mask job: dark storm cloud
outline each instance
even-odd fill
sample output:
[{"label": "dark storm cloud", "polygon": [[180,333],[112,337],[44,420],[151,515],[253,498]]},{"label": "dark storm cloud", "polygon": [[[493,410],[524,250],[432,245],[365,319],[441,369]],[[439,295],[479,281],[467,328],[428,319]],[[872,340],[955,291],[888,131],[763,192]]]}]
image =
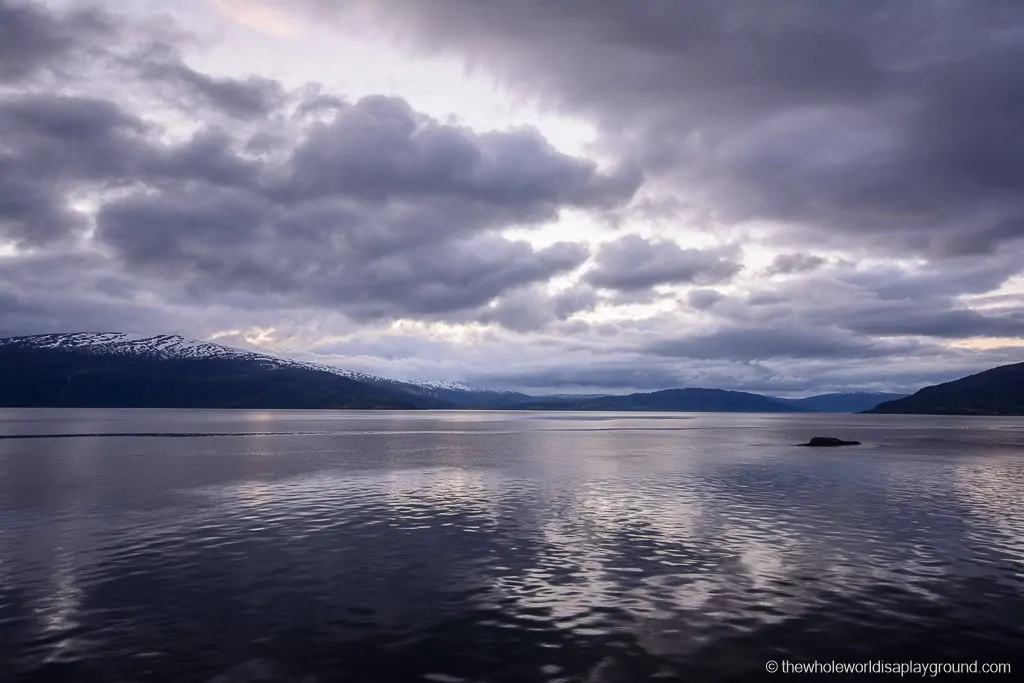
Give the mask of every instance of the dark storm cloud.
[{"label": "dark storm cloud", "polygon": [[[1021,270],[1021,162],[1020,5],[1014,3],[748,2],[737,0],[548,2],[544,0],[383,0],[322,3],[327,16],[362,3],[427,49],[459,52],[553,110],[593,120],[612,168],[559,152],[533,129],[481,132],[431,119],[398,97],[371,96],[355,102],[314,85],[292,90],[260,76],[230,78],[196,69],[174,28],[139,30],[129,18],[0,1],[0,334],[106,329],[205,335],[227,330],[242,344],[254,326],[284,334],[293,348],[344,335],[374,373],[391,374],[390,357],[430,356],[406,368],[458,367],[479,384],[639,389],[705,386],[763,391],[902,390],[1011,360],[1012,350],[966,351],[931,341],[1021,334],[1021,302],[991,294]],[[543,249],[503,236],[506,229],[544,226],[568,207],[592,214],[598,223],[712,231],[715,243],[746,244],[756,233],[743,220],[768,219],[755,235],[781,254],[754,285],[741,276],[739,248],[694,249],[685,243],[629,235],[603,245],[593,257],[582,244],[560,242]],[[467,332],[474,342],[456,346],[424,342],[420,326],[394,325],[392,341],[378,349],[365,335],[396,319],[493,325]],[[676,310],[647,319],[592,322],[582,313],[607,305],[671,301],[656,286],[693,284]],[[582,280],[552,292],[551,279],[579,272]],[[971,310],[969,295],[985,295],[985,309]]]},{"label": "dark storm cloud", "polygon": [[806,272],[814,270],[826,263],[825,259],[814,254],[792,253],[777,255],[767,270],[768,274],[790,274]]},{"label": "dark storm cloud", "polygon": [[692,335],[676,340],[658,341],[647,346],[646,350],[656,355],[697,359],[765,360],[783,358],[843,359],[885,356],[912,350],[916,346],[911,342],[888,343],[826,329],[803,329],[763,327],[726,327],[709,333]]},{"label": "dark storm cloud", "polygon": [[237,186],[255,186],[257,170],[250,161],[238,156],[228,135],[214,129],[202,130],[178,145],[164,145],[156,139],[161,129],[132,114],[114,102],[94,97],[31,92],[0,98],[0,135],[5,141],[5,148],[0,150],[0,235],[24,245],[40,245],[68,238],[87,226],[86,216],[69,209],[69,198],[75,193],[147,187],[154,188],[183,183]]},{"label": "dark storm cloud", "polygon": [[[0,336],[78,331],[95,332],[119,331],[146,334],[167,333],[202,338],[226,329],[280,326],[288,325],[291,317],[302,318],[309,327],[323,324],[329,313],[291,303],[286,311],[265,307],[247,307],[245,298],[232,298],[230,293],[212,293],[199,302],[176,282],[138,276],[99,251],[82,249],[76,246],[51,247],[13,256],[0,255]],[[335,334],[346,329],[346,320],[334,315],[329,321]],[[236,341],[243,347],[250,345],[243,338]]]},{"label": "dark storm cloud", "polygon": [[503,224],[474,209],[480,224],[460,225],[458,215],[473,208],[453,203],[373,207],[336,197],[323,205],[288,207],[246,192],[217,191],[138,196],[107,204],[99,213],[97,239],[109,246],[132,269],[189,284],[198,296],[229,289],[336,308],[361,319],[412,317],[443,318],[449,313],[480,307],[508,290],[578,268],[589,254],[582,246],[563,242],[537,251],[524,242],[507,240],[486,230]]},{"label": "dark storm cloud", "polygon": [[22,245],[40,245],[67,237],[85,226],[85,218],[70,209],[66,194],[72,184],[88,177],[93,182],[104,182],[112,178],[125,176],[124,160],[133,156],[134,138],[142,124],[105,100],[45,94],[0,99],[0,138],[6,142],[0,149],[0,235]]},{"label": "dark storm cloud", "polygon": [[548,2],[544,0],[376,0],[342,4],[308,0],[304,3],[324,16],[341,15],[354,4],[421,50],[460,53],[519,89],[599,122],[617,151],[677,183],[680,193],[727,222],[767,219],[788,224],[795,238],[940,258],[987,252],[1024,236],[1024,200],[1019,190],[1024,171],[1024,140],[1017,129],[1024,116],[1024,82],[1018,68],[1024,60],[1024,5],[1015,2],[912,0],[904,2],[790,0],[755,2],[745,0]]},{"label": "dark storm cloud", "polygon": [[87,225],[85,219],[71,210],[63,197],[50,188],[36,186],[31,179],[19,177],[19,169],[7,159],[0,159],[0,236],[19,245],[36,245],[50,242],[82,229]]},{"label": "dark storm cloud", "polygon": [[625,390],[648,391],[680,386],[680,378],[673,373],[671,367],[655,366],[642,358],[633,358],[617,362],[606,360],[599,365],[584,363],[568,363],[558,367],[551,367],[514,373],[494,372],[477,377],[476,381],[486,386],[506,386],[530,389],[536,388],[559,389],[573,392],[600,387],[602,391],[620,391]]},{"label": "dark storm cloud", "polygon": [[6,141],[4,158],[15,160],[24,175],[38,182],[85,179],[105,180],[128,175],[136,168],[135,161],[147,152],[148,143],[140,138],[147,128],[142,121],[108,100],[82,96],[29,93],[0,100],[0,133]]},{"label": "dark storm cloud", "polygon": [[138,88],[142,80],[152,89],[193,115],[198,107],[220,112],[237,119],[251,119],[269,115],[283,102],[286,93],[277,81],[259,77],[233,78],[215,77],[192,68],[186,64],[176,43],[186,36],[171,22],[164,21],[162,28],[144,27],[131,24],[94,7],[60,11],[35,3],[13,0],[0,0],[0,84],[31,86],[37,77],[47,76],[53,79],[52,83],[65,84],[69,79],[97,78],[96,67],[106,67],[106,74]]},{"label": "dark storm cloud", "polygon": [[742,269],[738,259],[739,253],[734,249],[712,249],[708,250],[684,249],[674,242],[666,240],[650,240],[637,235],[627,235],[602,246],[595,259],[595,266],[585,274],[586,281],[595,287],[630,291],[650,288],[658,285],[687,283],[710,284],[726,281]]},{"label": "dark storm cloud", "polygon": [[294,201],[341,194],[379,201],[396,196],[431,197],[461,197],[496,208],[504,207],[521,221],[552,218],[559,205],[613,206],[633,195],[642,180],[634,170],[604,177],[593,162],[559,153],[535,130],[525,129],[478,134],[464,128],[442,124],[414,111],[404,99],[371,95],[352,105],[337,107],[332,122],[316,124],[295,151],[279,192],[281,198]]},{"label": "dark storm cloud", "polygon": [[[562,243],[536,251],[527,244],[488,234],[455,238],[435,233],[433,244],[421,239],[407,245],[397,241],[382,250],[376,231],[403,230],[404,214],[393,219],[383,210],[353,204],[327,207],[315,218],[245,193],[213,192],[140,197],[109,204],[99,213],[97,239],[109,246],[133,269],[186,283],[198,297],[229,290],[268,297],[268,303],[287,301],[333,307],[360,319],[411,317],[444,318],[446,314],[483,306],[504,292],[576,268],[586,259],[587,251],[579,245]],[[412,229],[443,223],[424,214]]]},{"label": "dark storm cloud", "polygon": [[838,282],[864,289],[881,299],[904,299],[923,301],[940,297],[986,293],[999,288],[1015,275],[1021,272],[1021,263],[1016,254],[1011,252],[992,257],[967,257],[951,261],[927,264],[923,267],[907,268],[895,264],[852,269],[845,265],[828,274]]},{"label": "dark storm cloud", "polygon": [[962,259],[945,267],[903,268],[894,265],[881,268],[860,268],[850,263],[817,269],[815,273],[774,286],[767,286],[744,296],[714,298],[713,305],[698,307],[717,318],[722,325],[760,329],[753,337],[803,329],[819,331],[822,340],[829,340],[829,330],[846,330],[866,339],[887,337],[929,337],[937,339],[966,339],[974,337],[1024,337],[1024,310],[1019,297],[989,303],[989,309],[972,310],[959,297],[974,292],[987,292],[1000,286],[1016,268],[1014,260],[1008,257],[1004,259]]},{"label": "dark storm cloud", "polygon": [[134,277],[117,269],[105,258],[98,254],[68,249],[53,249],[14,257],[0,257],[0,336],[66,331],[144,331],[166,327],[170,318],[184,323],[184,318],[167,314],[171,308],[136,298],[143,289]]},{"label": "dark storm cloud", "polygon": [[[432,121],[396,98],[371,97],[339,109],[331,122],[315,124],[280,164],[266,164],[254,170],[251,163],[233,156],[229,144],[220,136],[191,141],[181,148],[147,153],[145,164],[136,164],[166,186],[157,192],[138,193],[106,203],[97,216],[97,240],[113,249],[128,267],[191,284],[197,295],[231,289],[335,306],[360,319],[391,318],[405,315],[435,317],[481,307],[505,292],[579,267],[589,254],[582,246],[563,242],[541,250],[492,234],[495,230],[554,218],[560,205],[601,206],[628,198],[636,183],[599,173],[593,165],[559,153],[535,133],[516,131],[481,135]],[[181,166],[191,161],[197,166],[192,178],[208,182],[186,186],[169,184]]]},{"label": "dark storm cloud", "polygon": [[493,308],[483,311],[479,318],[481,322],[497,322],[504,328],[520,332],[540,330],[555,321],[564,321],[578,312],[592,310],[598,303],[597,292],[585,287],[575,287],[553,295],[549,294],[540,287],[516,289],[503,297]]},{"label": "dark storm cloud", "polygon": [[881,306],[859,310],[846,327],[852,330],[878,336],[894,336],[911,335],[957,339],[976,337],[1024,337],[1024,306],[1020,306],[1015,310],[997,315],[990,315],[964,308],[943,311],[925,310],[914,310],[904,306]]},{"label": "dark storm cloud", "polygon": [[184,94],[186,102],[196,101],[240,119],[250,119],[267,116],[284,102],[285,92],[280,83],[267,78],[249,77],[244,79],[218,78],[202,73],[188,66],[177,55],[172,54],[150,55],[149,60],[141,64],[141,74],[145,79],[155,81]]},{"label": "dark storm cloud", "polygon": [[[431,320],[488,320],[523,328],[563,319],[590,303],[548,294],[536,285],[581,266],[590,253],[581,244],[559,243],[540,249],[499,235],[506,228],[531,226],[555,219],[563,206],[602,211],[629,201],[643,179],[635,169],[599,170],[594,162],[560,153],[536,130],[523,129],[482,133],[432,120],[398,97],[371,96],[351,103],[310,86],[288,93],[279,82],[257,77],[237,79],[211,76],[188,66],[173,27],[159,33],[102,15],[58,14],[43,7],[3,3],[0,9],[26,36],[13,49],[19,86],[0,95],[0,236],[18,246],[62,250],[87,242],[107,273],[119,273],[127,291],[161,291],[179,304],[226,301],[248,310],[309,308],[341,312],[360,321],[408,317]],[[98,75],[121,80],[126,97],[102,96],[90,83]],[[162,120],[138,113],[153,104],[172,106]],[[176,112],[187,115],[188,134],[168,130]],[[60,79],[59,93],[35,77]],[[90,24],[106,31],[101,37],[84,29]],[[70,273],[85,266],[64,260]],[[78,53],[91,55],[93,61],[69,59]]]},{"label": "dark storm cloud", "polygon": [[112,33],[109,18],[94,10],[88,9],[56,14],[52,13],[33,3],[22,0],[0,0],[0,83],[16,83],[46,72],[52,72],[64,66],[71,59],[87,57],[88,51],[83,49],[88,43],[104,39]]},{"label": "dark storm cloud", "polygon": [[[401,317],[405,316],[447,319],[450,313],[471,310],[485,305],[499,296],[524,285],[541,282],[576,268],[586,259],[586,250],[578,244],[560,243],[536,251],[526,243],[491,236],[462,240],[388,256],[380,261],[371,262],[340,281],[325,280],[321,286],[322,295],[344,307],[347,302],[353,316],[367,319]],[[481,317],[478,311],[473,318]]]},{"label": "dark storm cloud", "polygon": [[711,308],[717,303],[727,297],[717,290],[705,289],[698,289],[687,292],[687,302],[693,308],[699,310],[706,310]]}]

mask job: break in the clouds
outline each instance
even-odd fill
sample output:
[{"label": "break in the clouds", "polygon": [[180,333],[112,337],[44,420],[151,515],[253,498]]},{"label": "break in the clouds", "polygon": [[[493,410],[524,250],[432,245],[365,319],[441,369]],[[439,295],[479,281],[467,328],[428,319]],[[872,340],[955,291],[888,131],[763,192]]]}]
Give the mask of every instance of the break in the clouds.
[{"label": "break in the clouds", "polygon": [[0,0],[0,334],[107,329],[211,337],[394,376],[465,380],[523,388],[620,389],[697,385],[791,392],[838,389],[901,389],[1015,359],[1024,330],[1024,150],[1017,129],[1024,116],[1024,8],[1015,3],[737,1],[353,0],[186,1],[160,7],[128,1]]}]

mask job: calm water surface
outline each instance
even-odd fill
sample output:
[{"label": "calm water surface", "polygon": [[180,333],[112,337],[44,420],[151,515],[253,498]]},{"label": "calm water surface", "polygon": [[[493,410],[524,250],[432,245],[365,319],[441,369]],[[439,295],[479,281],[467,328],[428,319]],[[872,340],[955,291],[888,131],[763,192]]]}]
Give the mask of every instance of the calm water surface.
[{"label": "calm water surface", "polygon": [[[220,681],[277,678],[300,681],[528,681],[749,680],[763,676],[767,660],[1011,662],[1024,672],[1024,419],[881,416],[440,412],[292,412],[94,410],[1,410],[0,415],[0,679],[21,681]],[[811,450],[792,446],[817,434],[863,440],[857,449]]]}]

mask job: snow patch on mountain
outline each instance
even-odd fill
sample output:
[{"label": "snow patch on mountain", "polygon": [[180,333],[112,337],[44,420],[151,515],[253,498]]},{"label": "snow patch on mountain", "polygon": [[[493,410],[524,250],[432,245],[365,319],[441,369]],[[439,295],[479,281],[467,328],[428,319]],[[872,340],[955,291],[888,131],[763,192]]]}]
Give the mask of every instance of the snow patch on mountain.
[{"label": "snow patch on mountain", "polygon": [[240,358],[261,355],[212,343],[186,339],[175,335],[146,336],[126,333],[72,333],[14,337],[0,340],[0,345],[14,345],[41,349],[70,350],[106,355],[159,357],[164,359],[185,358],[195,359],[204,358]]},{"label": "snow patch on mountain", "polygon": [[457,382],[447,381],[431,381],[421,381],[414,383],[425,388],[440,389],[454,391],[465,391],[469,392],[480,391]]},{"label": "snow patch on mountain", "polygon": [[17,346],[42,349],[69,350],[104,355],[152,357],[163,359],[229,359],[250,361],[264,366],[300,368],[326,372],[373,385],[400,388],[434,396],[437,391],[477,391],[459,383],[442,381],[408,382],[381,377],[325,364],[282,358],[205,341],[193,340],[176,335],[160,335],[148,336],[125,333],[92,333],[47,334],[0,339],[0,346]]}]

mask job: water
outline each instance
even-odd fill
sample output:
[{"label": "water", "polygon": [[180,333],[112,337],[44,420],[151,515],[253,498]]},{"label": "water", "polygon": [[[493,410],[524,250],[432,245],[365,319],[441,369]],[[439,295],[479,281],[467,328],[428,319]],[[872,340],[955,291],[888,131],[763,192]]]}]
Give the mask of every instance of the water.
[{"label": "water", "polygon": [[[529,681],[750,680],[765,675],[766,662],[1007,662],[1024,669],[1024,420],[882,416],[437,412],[296,412],[91,410],[0,410],[0,679],[22,681],[308,681]],[[857,449],[816,450],[792,446],[817,434],[864,441]]]}]

